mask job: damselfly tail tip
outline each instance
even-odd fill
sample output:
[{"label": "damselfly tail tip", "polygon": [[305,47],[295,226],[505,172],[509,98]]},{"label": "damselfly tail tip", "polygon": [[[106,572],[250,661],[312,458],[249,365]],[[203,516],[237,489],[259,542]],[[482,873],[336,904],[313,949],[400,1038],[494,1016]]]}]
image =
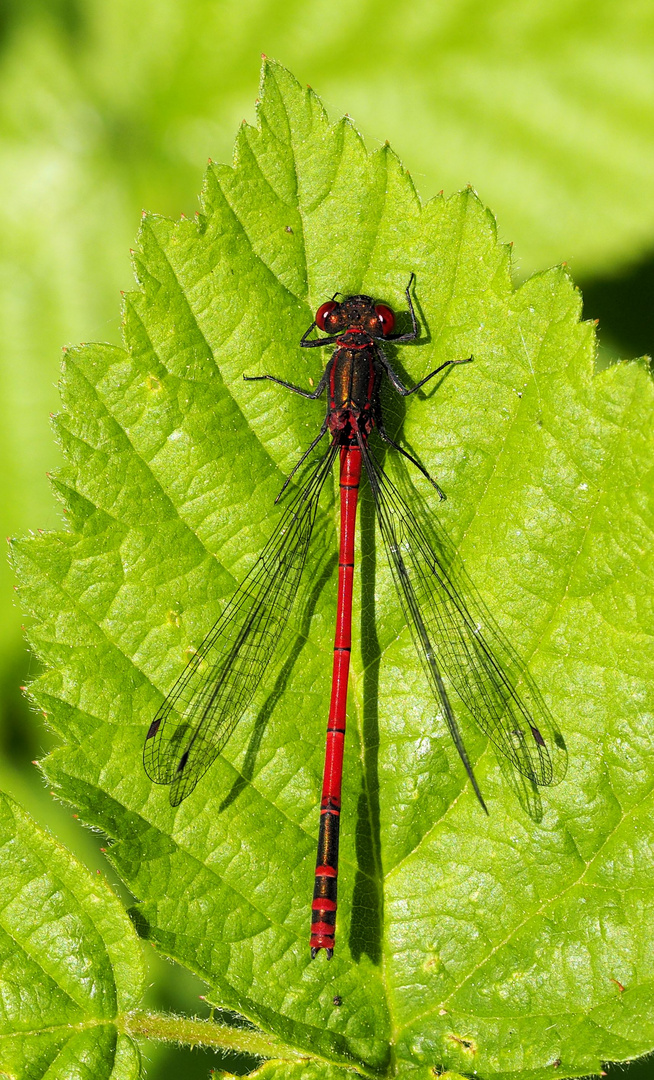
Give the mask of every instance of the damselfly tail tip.
[{"label": "damselfly tail tip", "polygon": [[324,949],[326,956],[327,960],[331,960],[333,956],[334,951],[333,947],[331,948],[324,946],[311,946],[310,952],[312,961],[314,960],[322,949]]}]

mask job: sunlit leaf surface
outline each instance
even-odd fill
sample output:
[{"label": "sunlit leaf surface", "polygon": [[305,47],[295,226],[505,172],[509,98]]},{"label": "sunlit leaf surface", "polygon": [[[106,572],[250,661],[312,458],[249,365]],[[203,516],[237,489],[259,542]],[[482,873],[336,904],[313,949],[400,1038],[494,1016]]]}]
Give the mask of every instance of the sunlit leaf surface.
[{"label": "sunlit leaf surface", "polygon": [[141,1074],[139,1053],[131,1039],[116,1026],[119,1014],[139,1006],[144,989],[142,947],[123,908],[101,876],[92,875],[8,797],[0,793],[0,948],[2,956],[2,1007],[0,1013],[0,1075],[30,1080],[68,1080],[90,1076],[103,1080],[138,1080]]},{"label": "sunlit leaf surface", "polygon": [[[317,98],[277,65],[268,64],[256,127],[240,129],[235,168],[210,165],[198,221],[144,217],[136,260],[140,288],[125,299],[125,347],[83,346],[67,353],[57,428],[67,463],[54,481],[71,522],[69,531],[30,538],[15,546],[23,603],[33,615],[30,640],[48,668],[31,690],[63,741],[45,763],[50,784],[113,838],[113,862],[139,901],[138,926],[152,942],[206,979],[217,1004],[237,1010],[323,1066],[425,1078],[444,1068],[485,1077],[579,1076],[654,1047],[652,1002],[652,666],[652,385],[643,363],[621,364],[593,377],[594,327],[579,322],[580,297],[564,269],[550,270],[513,289],[509,250],[497,242],[494,220],[471,191],[422,204],[390,148],[368,153],[349,120],[330,126]],[[436,509],[427,483],[400,464],[388,467],[426,522],[437,510],[484,602],[537,682],[565,737],[571,759],[566,779],[529,812],[472,723],[461,720],[491,816],[481,813],[428,691],[375,537],[370,500],[363,491],[356,603],[362,627],[353,659],[340,867],[338,942],[334,960],[308,960],[308,927],[334,622],[336,518],[332,488],[324,494],[306,580],[279,661],[225,751],[188,799],[175,809],[143,773],[140,750],[151,717],[279,520],[273,501],[289,469],[317,430],[325,407],[241,376],[269,372],[305,385],[318,379],[325,358],[297,347],[316,307],[335,292],[367,292],[404,312],[403,291],[412,271],[422,331],[420,344],[398,348],[393,359],[407,379],[416,379],[447,358],[476,357],[405,408],[387,398],[389,425],[446,489],[448,501]]]}]

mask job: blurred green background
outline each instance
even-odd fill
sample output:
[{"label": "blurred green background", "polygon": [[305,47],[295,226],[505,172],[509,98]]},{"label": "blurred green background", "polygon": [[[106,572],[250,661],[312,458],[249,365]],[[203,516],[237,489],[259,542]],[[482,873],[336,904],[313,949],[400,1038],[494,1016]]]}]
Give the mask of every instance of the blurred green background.
[{"label": "blurred green background", "polygon": [[[0,0],[0,511],[5,535],[62,526],[45,474],[60,463],[47,418],[58,406],[56,386],[62,345],[87,340],[120,342],[120,294],[134,285],[129,259],[142,208],[176,217],[196,212],[206,157],[230,162],[235,131],[243,117],[253,122],[261,51],[277,59],[315,88],[334,117],[348,111],[372,148],[388,139],[410,170],[422,198],[472,184],[498,217],[500,238],[515,241],[516,278],[566,260],[583,291],[585,316],[599,319],[601,365],[653,351],[654,338],[654,3],[645,0],[215,0]],[[100,852],[100,838],[78,826],[70,811],[53,803],[29,761],[47,749],[51,738],[22,702],[19,685],[37,669],[23,647],[11,571],[0,562],[0,783],[94,868],[101,868],[121,890]],[[199,981],[153,956],[151,1005],[207,1014]],[[150,1047],[149,1077],[205,1076],[219,1064],[211,1055]],[[654,1065],[642,1061],[619,1073],[633,1080],[654,1076]],[[246,1070],[247,1062],[230,1061],[225,1067]]]}]

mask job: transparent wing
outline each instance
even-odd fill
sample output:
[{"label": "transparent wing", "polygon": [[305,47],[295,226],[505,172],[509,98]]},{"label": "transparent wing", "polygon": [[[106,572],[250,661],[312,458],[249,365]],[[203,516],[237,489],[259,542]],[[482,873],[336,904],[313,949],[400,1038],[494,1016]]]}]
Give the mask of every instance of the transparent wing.
[{"label": "transparent wing", "polygon": [[189,794],[223,748],[252,698],[272,658],[298,591],[322,487],[332,465],[338,447],[331,445],[285,512],[258,560],[239,587],[162,704],[151,724],[145,740],[143,757],[146,773],[155,783],[171,785],[170,803],[177,806]]},{"label": "transparent wing", "polygon": [[501,661],[497,651],[505,652],[497,635],[489,625],[483,629],[473,617],[463,596],[435,552],[419,522],[366,446],[362,445],[363,457],[374,499],[382,538],[404,613],[433,692],[442,705],[448,727],[480,801],[484,805],[472,772],[443,677],[465,704],[481,728],[517,770],[535,784],[546,785],[559,782],[565,773],[567,758],[564,741],[542,699],[527,673]]}]

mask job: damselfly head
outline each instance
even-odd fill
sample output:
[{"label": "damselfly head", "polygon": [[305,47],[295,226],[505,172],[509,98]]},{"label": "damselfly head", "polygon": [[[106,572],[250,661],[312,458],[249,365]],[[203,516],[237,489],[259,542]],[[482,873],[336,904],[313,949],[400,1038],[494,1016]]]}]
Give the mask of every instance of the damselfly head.
[{"label": "damselfly head", "polygon": [[347,296],[340,304],[333,299],[321,305],[316,313],[315,321],[318,328],[332,335],[350,332],[367,334],[372,337],[384,337],[392,331],[395,323],[395,317],[391,308],[381,303],[376,303],[372,297],[364,295]]}]

